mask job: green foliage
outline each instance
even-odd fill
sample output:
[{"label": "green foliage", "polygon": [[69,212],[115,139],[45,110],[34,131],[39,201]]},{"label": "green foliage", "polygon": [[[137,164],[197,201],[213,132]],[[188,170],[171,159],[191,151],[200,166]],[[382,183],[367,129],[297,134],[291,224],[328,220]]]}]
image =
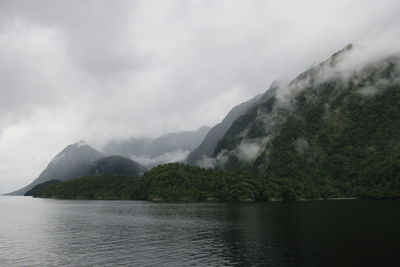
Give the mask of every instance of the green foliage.
[{"label": "green foliage", "polygon": [[101,175],[97,176],[91,176],[49,185],[38,190],[34,195],[34,197],[54,198],[71,199],[130,199],[133,197],[131,188],[135,188],[140,178],[111,175]]},{"label": "green foliage", "polygon": [[227,149],[231,149],[239,145],[243,138],[241,134],[244,130],[249,129],[247,137],[251,138],[264,137],[265,135],[265,130],[263,125],[257,119],[258,113],[268,113],[272,111],[274,104],[276,100],[275,97],[272,97],[265,102],[261,103],[247,111],[247,113],[238,118],[232,125],[226,133],[224,137],[218,144],[215,150],[215,156],[222,150]]},{"label": "green foliage", "polygon": [[319,184],[312,180],[299,180],[276,178],[272,178],[264,174],[246,171],[225,171],[200,168],[174,163],[159,166],[146,173],[143,177],[128,177],[111,175],[91,176],[47,186],[39,190],[34,196],[37,197],[71,199],[123,199],[177,201],[203,201],[207,200],[224,201],[243,201],[311,199],[333,197],[340,197],[339,188],[327,182]]},{"label": "green foliage", "polygon": [[[255,163],[254,168],[263,171],[267,171],[271,176],[299,180],[310,179],[318,183],[324,179],[337,184],[335,190],[342,195],[366,198],[399,198],[400,162],[400,85],[383,79],[391,79],[396,74],[392,64],[388,64],[381,68],[372,68],[366,70],[363,77],[358,77],[357,82],[344,83],[339,80],[332,80],[307,88],[297,96],[294,109],[280,129],[280,134],[271,142],[268,155],[271,160],[266,168],[260,168],[263,155]],[[360,93],[364,88],[373,86],[374,95],[364,95]],[[299,140],[306,144],[299,152]]]}]

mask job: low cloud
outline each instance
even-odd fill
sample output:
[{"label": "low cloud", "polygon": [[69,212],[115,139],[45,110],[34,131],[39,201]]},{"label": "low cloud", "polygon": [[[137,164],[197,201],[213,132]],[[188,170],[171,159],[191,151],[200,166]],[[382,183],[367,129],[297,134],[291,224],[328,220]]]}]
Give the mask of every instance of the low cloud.
[{"label": "low cloud", "polygon": [[148,156],[144,155],[135,155],[133,154],[129,157],[133,160],[139,163],[149,169],[157,165],[162,164],[177,162],[184,162],[184,161],[187,157],[191,151],[187,150],[177,150],[175,151],[167,152],[155,157]]}]

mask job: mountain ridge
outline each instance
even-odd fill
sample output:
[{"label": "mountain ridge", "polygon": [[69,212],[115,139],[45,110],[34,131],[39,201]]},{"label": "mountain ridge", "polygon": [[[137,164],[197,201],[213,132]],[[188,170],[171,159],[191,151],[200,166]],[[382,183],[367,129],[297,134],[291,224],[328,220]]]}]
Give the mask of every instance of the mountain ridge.
[{"label": "mountain ridge", "polygon": [[362,66],[347,65],[347,56],[351,56],[353,46],[347,46],[342,52],[334,54],[331,58],[299,75],[267,105],[259,104],[235,122],[221,141],[219,147],[214,156],[219,160],[217,167],[230,170],[247,169],[259,172],[265,172],[274,177],[282,177],[297,180],[313,179],[320,182],[324,180],[341,183],[348,191],[360,196],[366,196],[376,198],[400,195],[400,178],[397,171],[400,164],[400,117],[400,56],[396,54],[392,56],[372,59]]},{"label": "mountain ridge", "polygon": [[189,154],[186,162],[190,165],[207,166],[207,159],[212,157],[217,146],[219,142],[236,119],[245,113],[249,108],[260,100],[263,94],[260,94],[247,101],[240,104],[232,108],[224,118],[221,122],[212,127],[200,145]]},{"label": "mountain ridge", "polygon": [[150,138],[131,138],[127,140],[112,140],[105,145],[102,150],[106,155],[121,155],[132,159],[140,163],[148,169],[150,169],[160,164],[172,162],[181,162],[185,160],[188,154],[196,148],[203,140],[211,128],[207,126],[202,126],[198,129],[193,131],[185,131],[168,133],[154,139]]},{"label": "mountain ridge", "polygon": [[44,170],[40,173],[39,177],[26,186],[22,188],[5,195],[23,195],[37,186],[52,180],[62,181],[60,182],[76,179],[84,176],[98,174],[112,174],[135,175],[142,175],[147,170],[142,166],[133,160],[119,156],[110,156],[106,157],[86,143],[82,141],[67,146],[52,159]]}]

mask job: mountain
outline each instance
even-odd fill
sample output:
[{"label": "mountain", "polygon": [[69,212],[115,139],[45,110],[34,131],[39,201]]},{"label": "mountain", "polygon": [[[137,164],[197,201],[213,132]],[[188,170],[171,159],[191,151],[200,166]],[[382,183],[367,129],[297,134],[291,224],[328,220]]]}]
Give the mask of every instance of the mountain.
[{"label": "mountain", "polygon": [[246,102],[240,104],[231,109],[225,118],[219,123],[210,129],[208,133],[203,140],[200,145],[189,154],[187,160],[186,160],[188,164],[192,165],[207,166],[207,159],[213,156],[215,148],[226,132],[230,128],[232,124],[236,119],[242,115],[253,105],[261,98],[261,95],[258,95]]},{"label": "mountain", "polygon": [[275,177],[339,181],[346,182],[349,189],[357,191],[357,195],[375,197],[400,194],[400,115],[400,55],[381,58],[370,58],[349,45],[325,61],[301,74],[286,86],[279,88],[276,96],[263,103],[258,103],[235,121],[218,145],[214,155],[220,168],[229,169],[249,169],[265,172]]},{"label": "mountain", "polygon": [[203,167],[213,167],[214,163],[213,157],[218,144],[235,121],[258,103],[262,103],[267,101],[272,98],[275,94],[278,88],[278,84],[275,80],[264,94],[258,95],[247,101],[236,106],[230,110],[225,118],[219,123],[212,128],[204,139],[202,143],[193,151],[189,155],[186,162],[190,165],[195,165]]},{"label": "mountain", "polygon": [[97,160],[94,162],[88,172],[88,175],[97,175],[112,174],[116,175],[137,176],[142,176],[146,170],[143,166],[132,160],[121,156],[109,156]]},{"label": "mountain", "polygon": [[155,139],[145,138],[131,138],[127,140],[115,140],[111,141],[104,146],[102,150],[106,155],[119,155],[133,159],[149,169],[160,164],[172,162],[179,162],[184,161],[189,153],[199,146],[210,129],[208,126],[203,126],[195,131],[186,131],[170,133]]},{"label": "mountain", "polygon": [[105,156],[84,142],[82,141],[68,146],[55,156],[44,171],[30,184],[18,190],[8,194],[9,195],[21,195],[28,194],[29,191],[36,191],[37,189],[47,185],[52,181],[66,181],[90,175],[100,175],[105,174],[109,175],[114,174],[118,175],[141,176],[146,170],[143,166],[132,160],[121,156]]},{"label": "mountain", "polygon": [[22,195],[26,192],[34,187],[34,186],[53,179],[64,181],[80,177],[87,175],[89,169],[92,165],[93,162],[100,158],[105,156],[87,144],[81,140],[81,142],[75,143],[68,146],[55,156],[42,173],[30,184],[20,189],[8,194],[11,195]]},{"label": "mountain", "polygon": [[[341,76],[337,73],[339,70],[336,65],[353,49],[353,45],[349,45],[340,51],[332,55],[329,59],[310,69],[302,73],[287,85],[281,87],[277,89],[275,94],[268,97],[264,97],[244,114],[235,121],[218,144],[214,154],[215,157],[219,159],[219,165],[223,164],[225,168],[237,167],[235,168],[248,167],[254,163],[262,153],[265,159],[269,159],[267,151],[274,138],[282,132],[281,128],[291,114],[296,113],[297,100],[300,94],[311,90],[315,92],[312,97],[312,100],[316,100],[321,92],[319,85],[331,76],[336,81],[341,81]],[[258,160],[259,164],[265,163],[265,161]],[[329,103],[321,103],[323,105]]]}]

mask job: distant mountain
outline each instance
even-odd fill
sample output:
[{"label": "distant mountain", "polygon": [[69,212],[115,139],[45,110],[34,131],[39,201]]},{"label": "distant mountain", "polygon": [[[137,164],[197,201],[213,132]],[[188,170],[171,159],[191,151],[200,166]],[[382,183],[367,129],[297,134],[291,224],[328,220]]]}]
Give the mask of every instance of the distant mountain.
[{"label": "distant mountain", "polygon": [[235,121],[241,116],[245,114],[248,110],[259,102],[267,101],[270,98],[275,94],[277,87],[277,83],[273,82],[270,87],[265,94],[261,94],[256,96],[248,101],[240,104],[231,109],[225,118],[219,123],[213,127],[211,129],[206,136],[201,144],[194,150],[190,153],[187,159],[187,163],[191,165],[197,165],[203,167],[213,167],[213,162],[212,158],[219,142],[224,136],[225,134]]},{"label": "distant mountain", "polygon": [[111,141],[104,146],[102,150],[105,155],[119,155],[130,158],[138,162],[142,165],[149,169],[160,164],[174,162],[180,162],[185,160],[190,152],[194,150],[203,140],[211,128],[207,126],[203,126],[195,131],[187,131],[170,133],[155,139],[145,138],[131,138],[127,140],[115,140]]},{"label": "distant mountain", "polygon": [[93,163],[91,168],[89,170],[88,175],[96,175],[111,174],[131,176],[142,176],[146,170],[143,166],[132,160],[121,156],[110,156],[99,159]]},{"label": "distant mountain", "polygon": [[62,181],[69,180],[87,175],[89,169],[92,165],[93,162],[100,158],[105,156],[87,144],[82,141],[77,143],[69,145],[54,157],[45,170],[30,184],[20,189],[8,194],[11,195],[22,195],[26,192],[34,187],[34,186],[50,180],[55,179]]},{"label": "distant mountain", "polygon": [[105,174],[109,175],[113,174],[135,176],[141,176],[147,170],[142,165],[130,159],[119,156],[110,156],[104,157],[104,155],[94,149],[83,141],[76,143],[68,146],[55,156],[44,171],[40,175],[40,176],[27,186],[7,195],[21,195],[28,194],[31,190],[34,191],[53,180],[62,181],[66,181],[90,175],[100,175]]}]

